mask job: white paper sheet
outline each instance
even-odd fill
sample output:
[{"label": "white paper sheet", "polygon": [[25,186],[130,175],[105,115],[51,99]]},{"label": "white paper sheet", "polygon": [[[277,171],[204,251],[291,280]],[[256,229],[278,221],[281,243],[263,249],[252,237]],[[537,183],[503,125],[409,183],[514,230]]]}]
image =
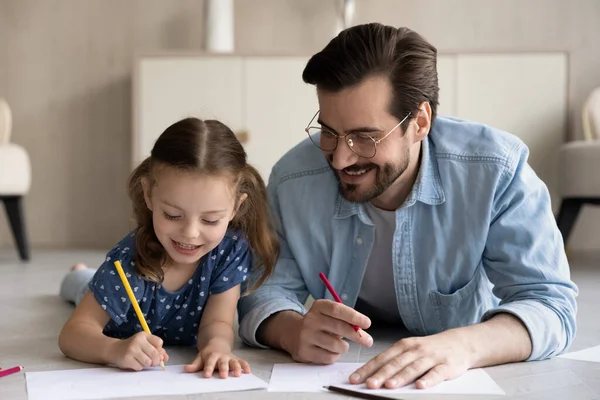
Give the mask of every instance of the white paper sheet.
[{"label": "white paper sheet", "polygon": [[205,378],[199,373],[187,373],[183,371],[183,365],[168,365],[165,372],[159,367],[137,372],[133,371],[125,371],[115,368],[99,368],[38,372],[26,372],[26,381],[29,400],[42,400],[103,399],[107,398],[161,395],[193,394],[217,392],[242,391],[267,388],[267,383],[252,374],[244,374],[240,377],[229,376],[226,380],[217,377]]},{"label": "white paper sheet", "polygon": [[472,369],[462,376],[453,380],[447,381],[428,389],[416,389],[414,383],[398,389],[381,389],[377,390],[367,389],[365,385],[353,385],[348,382],[349,375],[364,364],[360,363],[338,363],[326,366],[290,363],[274,365],[268,390],[276,392],[321,392],[326,390],[322,387],[332,385],[366,393],[385,394],[407,393],[414,394],[429,394],[433,393],[444,394],[487,394],[504,395],[505,393],[483,369]]},{"label": "white paper sheet", "polygon": [[563,358],[583,361],[600,362],[600,346],[596,346],[591,348],[590,348],[568,353],[558,356],[558,358]]}]

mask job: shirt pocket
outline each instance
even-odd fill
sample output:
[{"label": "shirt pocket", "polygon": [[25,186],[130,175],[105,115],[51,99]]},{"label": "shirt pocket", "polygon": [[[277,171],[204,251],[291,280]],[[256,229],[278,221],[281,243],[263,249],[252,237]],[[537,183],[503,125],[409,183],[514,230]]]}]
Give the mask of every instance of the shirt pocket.
[{"label": "shirt pocket", "polygon": [[473,324],[479,321],[480,318],[488,307],[488,302],[483,300],[483,294],[486,290],[488,281],[482,264],[479,264],[470,280],[463,286],[451,293],[447,294],[432,289],[429,293],[429,299],[437,319],[440,331]]}]

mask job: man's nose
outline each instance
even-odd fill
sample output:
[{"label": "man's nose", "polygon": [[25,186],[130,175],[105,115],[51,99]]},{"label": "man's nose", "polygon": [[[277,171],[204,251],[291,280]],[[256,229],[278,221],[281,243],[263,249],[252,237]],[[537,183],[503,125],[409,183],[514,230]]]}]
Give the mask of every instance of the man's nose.
[{"label": "man's nose", "polygon": [[346,138],[339,138],[337,146],[335,150],[330,153],[330,161],[332,166],[336,169],[341,170],[347,167],[356,163],[359,157],[350,149],[345,139]]}]

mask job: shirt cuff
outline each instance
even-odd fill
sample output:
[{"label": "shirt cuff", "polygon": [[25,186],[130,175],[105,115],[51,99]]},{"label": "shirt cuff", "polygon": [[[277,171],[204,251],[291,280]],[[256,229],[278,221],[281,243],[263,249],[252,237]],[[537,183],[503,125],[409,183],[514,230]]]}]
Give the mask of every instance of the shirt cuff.
[{"label": "shirt cuff", "polygon": [[240,323],[239,332],[241,340],[250,346],[266,349],[269,347],[262,344],[257,341],[256,334],[259,327],[266,319],[277,312],[286,311],[295,311],[302,315],[303,315],[308,311],[301,303],[292,301],[288,299],[277,298],[272,300],[267,301],[252,308]]},{"label": "shirt cuff", "polygon": [[521,300],[503,304],[488,311],[481,317],[481,322],[485,322],[500,313],[507,313],[512,315],[519,319],[525,326],[528,331],[532,345],[532,351],[529,357],[526,361],[534,361],[546,359],[561,353],[566,349],[569,341],[567,337],[565,325],[563,326],[558,316],[554,311],[538,301],[530,300]]}]

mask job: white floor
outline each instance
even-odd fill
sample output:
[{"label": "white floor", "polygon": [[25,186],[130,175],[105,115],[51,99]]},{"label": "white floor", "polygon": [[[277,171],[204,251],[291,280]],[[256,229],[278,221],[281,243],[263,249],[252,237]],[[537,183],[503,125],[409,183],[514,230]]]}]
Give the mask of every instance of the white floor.
[{"label": "white floor", "polygon": [[[84,364],[65,358],[59,350],[57,344],[58,333],[72,310],[72,306],[62,301],[57,295],[60,280],[71,264],[81,260],[93,267],[104,259],[104,252],[64,251],[33,251],[33,260],[27,264],[20,263],[13,249],[0,251],[0,365],[5,368],[16,365],[24,365],[28,371],[52,370],[90,367]],[[548,361],[500,366],[486,369],[490,375],[508,395],[502,399],[600,399],[600,364],[562,359],[553,359]],[[596,255],[572,255],[572,277],[580,287],[578,322],[578,335],[570,351],[600,345],[600,252]],[[261,392],[255,392],[159,397],[165,399],[259,399],[344,398],[334,394],[286,394]],[[238,342],[238,353],[250,361],[255,374],[268,382],[273,362],[291,362],[289,357],[277,351],[249,349]],[[399,337],[390,332],[374,334],[377,345],[367,352],[354,345],[342,361],[355,362],[364,362],[378,352],[383,350]],[[0,400],[27,400],[24,374],[20,373],[0,379]],[[172,364],[187,363],[194,355],[193,350],[179,349],[169,349]],[[450,399],[466,398],[463,396],[419,396],[401,396],[407,398],[431,399],[435,398]],[[491,397],[468,395],[469,399],[486,399]]]}]

